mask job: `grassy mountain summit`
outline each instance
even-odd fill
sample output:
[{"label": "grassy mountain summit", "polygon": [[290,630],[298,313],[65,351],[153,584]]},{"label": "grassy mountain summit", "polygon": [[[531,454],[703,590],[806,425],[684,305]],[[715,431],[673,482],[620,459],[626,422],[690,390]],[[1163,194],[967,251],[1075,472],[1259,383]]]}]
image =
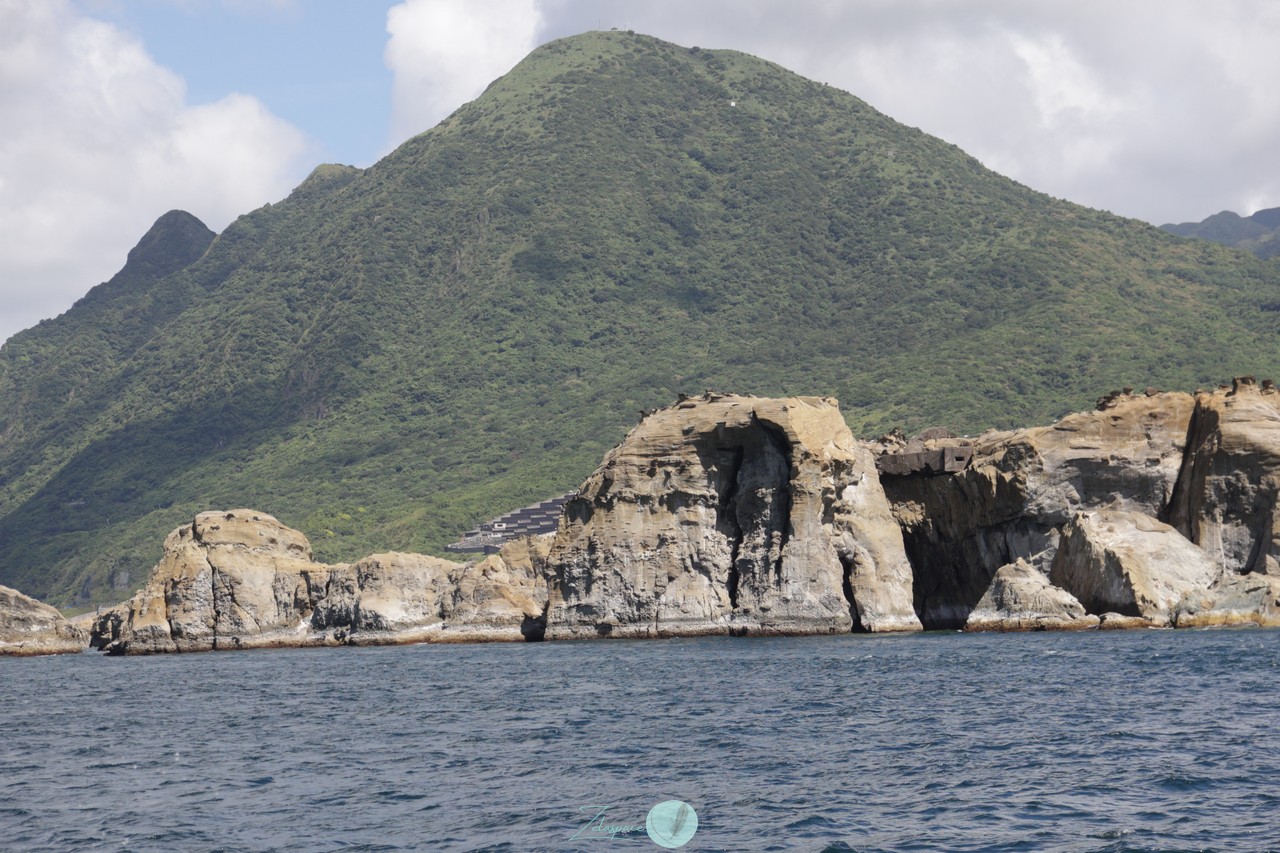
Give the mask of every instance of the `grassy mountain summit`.
[{"label": "grassy mountain summit", "polygon": [[591,33],[543,45],[476,100],[366,170],[323,165],[284,201],[244,215],[214,239],[180,214],[167,214],[136,250],[154,261],[127,267],[61,317],[14,336],[0,351],[0,582],[61,604],[119,600],[142,582],[166,532],[207,507],[256,506],[305,531],[322,561],[337,562],[382,549],[436,550],[478,519],[575,487],[644,410],[707,387],[766,395],[834,394],[859,434],[944,424],[963,431],[1046,421],[1122,384],[1185,387],[1280,366],[1276,335],[1280,272],[1243,254],[1047,197],[989,171],[954,146],[894,122],[856,98],[742,53],[685,48],[627,32]]}]

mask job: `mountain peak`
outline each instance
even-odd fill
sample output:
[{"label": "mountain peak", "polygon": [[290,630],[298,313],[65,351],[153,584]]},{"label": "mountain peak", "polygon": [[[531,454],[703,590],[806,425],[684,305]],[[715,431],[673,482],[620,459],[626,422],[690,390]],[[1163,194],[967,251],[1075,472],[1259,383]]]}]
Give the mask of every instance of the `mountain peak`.
[{"label": "mountain peak", "polygon": [[224,499],[298,518],[324,561],[347,561],[376,546],[415,551],[438,549],[475,521],[574,487],[633,423],[633,413],[708,387],[776,397],[803,393],[841,398],[849,425],[865,436],[944,424],[962,433],[1034,422],[1094,400],[1098,386],[1189,387],[1248,372],[1275,373],[1280,270],[1213,244],[1184,242],[1142,224],[1055,200],[993,173],[958,148],[891,119],[851,95],[740,52],[683,47],[627,32],[589,33],[542,46],[472,102],[367,169],[322,165],[286,203],[265,206],[236,220],[216,239],[183,214],[167,214],[130,257],[130,272],[173,268],[207,248],[196,262],[159,280],[119,276],[63,320],[32,330],[0,355],[0,581],[60,602],[123,597],[157,556],[140,543],[159,541],[174,519]]},{"label": "mountain peak", "polygon": [[300,185],[293,190],[289,197],[289,201],[310,201],[345,187],[364,171],[354,166],[341,164],[325,163],[317,166]]},{"label": "mountain peak", "polygon": [[134,248],[129,251],[126,264],[120,274],[132,277],[160,278],[188,266],[200,257],[212,242],[216,234],[195,216],[185,211],[174,209],[160,216]]}]

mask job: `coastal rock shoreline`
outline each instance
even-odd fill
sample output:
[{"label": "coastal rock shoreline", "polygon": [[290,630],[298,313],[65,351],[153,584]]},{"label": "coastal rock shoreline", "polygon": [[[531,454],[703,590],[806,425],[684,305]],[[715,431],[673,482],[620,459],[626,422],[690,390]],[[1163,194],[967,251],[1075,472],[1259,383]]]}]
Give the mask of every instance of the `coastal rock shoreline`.
[{"label": "coastal rock shoreline", "polygon": [[[351,564],[317,564],[305,536],[267,514],[247,509],[204,512],[172,533],[147,583],[131,599],[92,618],[88,642],[111,655],[287,647],[708,636],[787,636],[952,629],[971,631],[1105,630],[1162,627],[1280,626],[1280,546],[1275,545],[1280,486],[1280,392],[1242,377],[1209,393],[1112,392],[1095,409],[1046,426],[959,439],[939,429],[910,440],[891,436],[874,443],[853,439],[833,398],[764,398],[709,393],[648,414],[565,503],[556,533],[506,542],[500,552],[467,564],[419,554],[378,553]],[[0,589],[0,603],[25,616],[0,616],[0,654],[79,651],[86,638],[51,608]],[[38,622],[47,641],[20,646],[9,636]]]},{"label": "coastal rock shoreline", "polygon": [[35,656],[78,653],[84,650],[88,642],[87,634],[62,616],[56,609],[9,587],[0,586],[0,656]]}]

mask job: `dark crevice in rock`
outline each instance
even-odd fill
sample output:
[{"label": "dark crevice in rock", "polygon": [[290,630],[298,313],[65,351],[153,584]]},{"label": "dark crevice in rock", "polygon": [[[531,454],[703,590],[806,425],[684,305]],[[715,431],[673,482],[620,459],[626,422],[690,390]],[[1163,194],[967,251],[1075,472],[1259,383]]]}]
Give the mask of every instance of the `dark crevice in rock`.
[{"label": "dark crevice in rock", "polygon": [[1217,413],[1197,402],[1189,419],[1187,432],[1183,444],[1183,457],[1169,499],[1158,514],[1158,519],[1172,526],[1195,544],[1199,544],[1199,526],[1192,521],[1202,513],[1203,495],[1196,493],[1207,472],[1201,470],[1202,461],[1206,455],[1200,452],[1202,447],[1217,428]]},{"label": "dark crevice in rock", "polygon": [[1244,574],[1256,573],[1265,574],[1267,570],[1267,558],[1272,541],[1274,512],[1277,500],[1277,489],[1273,487],[1269,489],[1260,489],[1259,500],[1260,506],[1254,523],[1248,526],[1257,531],[1255,539],[1245,566]]},{"label": "dark crevice in rock", "polygon": [[791,443],[784,432],[776,426],[761,420],[753,413],[753,423],[760,427],[770,445],[780,456],[785,467],[785,474],[771,498],[778,517],[774,519],[779,535],[777,554],[773,567],[775,576],[781,580],[783,554],[793,532],[791,521],[792,499],[790,482],[794,474],[791,455],[792,451]]},{"label": "dark crevice in rock", "polygon": [[732,609],[736,611],[739,605],[739,593],[740,575],[738,563],[743,531],[737,516],[738,511],[737,500],[740,473],[744,456],[744,447],[738,446],[724,452],[730,455],[728,470],[721,480],[724,490],[720,495],[718,511],[718,522],[727,538],[730,548],[730,557],[726,587]]},{"label": "dark crevice in rock", "polygon": [[852,586],[852,575],[854,567],[854,560],[839,552],[838,557],[842,566],[842,591],[848,607],[852,623],[851,628],[852,633],[865,633],[866,631],[861,619],[855,595]]},{"label": "dark crevice in rock", "polygon": [[[210,577],[210,603],[213,613],[213,622],[211,630],[212,635],[211,642],[211,650],[219,650],[219,641],[218,630],[221,623],[221,613],[219,609],[219,598],[217,590],[217,570],[206,553],[206,561],[209,565]],[[193,523],[193,537],[196,527]]]},{"label": "dark crevice in rock", "polygon": [[543,606],[540,616],[525,616],[521,623],[520,630],[522,636],[526,642],[542,642],[545,638],[550,601],[549,597],[547,602]]}]

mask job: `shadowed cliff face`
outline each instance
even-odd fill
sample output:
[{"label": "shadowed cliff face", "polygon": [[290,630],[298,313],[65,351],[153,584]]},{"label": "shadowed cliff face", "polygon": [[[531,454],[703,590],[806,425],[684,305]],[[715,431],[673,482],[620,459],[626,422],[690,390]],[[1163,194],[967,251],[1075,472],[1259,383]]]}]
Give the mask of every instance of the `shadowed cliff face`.
[{"label": "shadowed cliff face", "polygon": [[791,478],[790,447],[785,437],[773,431],[756,417],[746,427],[725,430],[717,439],[715,448],[698,448],[700,461],[712,475],[714,488],[718,496],[716,529],[727,541],[730,554],[726,584],[730,610],[757,608],[767,597],[772,577],[780,576],[782,556],[788,540],[790,527],[789,482]]},{"label": "shadowed cliff face", "polygon": [[608,457],[568,504],[547,563],[551,566],[548,636],[658,636],[699,633],[819,633],[858,630],[911,630],[920,627],[910,607],[910,569],[869,453],[854,442],[833,401],[815,398],[770,399],[709,395],[650,415]]},{"label": "shadowed cliff face", "polygon": [[1047,576],[1062,529],[1079,511],[1106,507],[1158,517],[1168,504],[1183,460],[1183,451],[1193,403],[1190,394],[1162,393],[1149,396],[1118,395],[1103,402],[1100,410],[1069,415],[1051,426],[985,434],[972,441],[974,453],[970,466],[957,474],[938,476],[883,476],[884,489],[903,528],[906,548],[915,572],[914,606],[927,628],[960,628],[1001,567],[1023,559]]},{"label": "shadowed cliff face", "polygon": [[1197,395],[1187,446],[1187,458],[1177,482],[1177,490],[1166,517],[1186,537],[1201,547],[1227,574],[1257,573],[1280,576],[1280,547],[1277,496],[1280,491],[1280,394],[1272,388],[1260,388],[1248,378],[1234,382],[1231,392],[1223,390]]}]

